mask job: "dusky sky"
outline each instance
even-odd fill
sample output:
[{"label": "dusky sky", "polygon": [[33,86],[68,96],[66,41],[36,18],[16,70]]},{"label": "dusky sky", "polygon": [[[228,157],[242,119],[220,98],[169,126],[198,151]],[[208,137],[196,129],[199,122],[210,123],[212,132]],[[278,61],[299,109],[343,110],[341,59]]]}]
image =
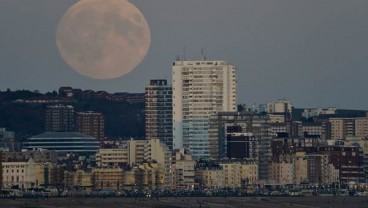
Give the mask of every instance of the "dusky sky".
[{"label": "dusky sky", "polygon": [[58,22],[75,0],[0,0],[0,90],[10,89],[15,90],[20,89],[39,90],[43,92],[56,90],[61,86],[71,86],[75,88],[102,90],[113,92],[142,92],[150,79],[171,79],[171,66],[177,55],[190,61],[201,59],[202,47],[208,60],[227,60],[238,68],[238,102],[250,105],[268,102],[280,98],[290,99],[295,107],[322,107],[335,106],[339,108],[368,109],[367,83],[368,71],[368,0],[131,0],[144,14],[150,26],[152,38],[150,50],[142,63],[130,73],[122,77],[110,80],[98,80],[85,77],[79,74],[66,65],[58,52],[55,41],[55,34]]}]

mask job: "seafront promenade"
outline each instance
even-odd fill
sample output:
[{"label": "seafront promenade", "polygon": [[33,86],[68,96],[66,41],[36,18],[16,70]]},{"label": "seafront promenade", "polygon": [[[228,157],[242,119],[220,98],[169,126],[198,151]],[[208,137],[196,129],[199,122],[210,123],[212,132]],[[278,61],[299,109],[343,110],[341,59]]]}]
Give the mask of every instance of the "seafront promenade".
[{"label": "seafront promenade", "polygon": [[290,207],[307,208],[342,208],[346,207],[353,208],[364,208],[368,207],[368,197],[331,197],[312,196],[308,197],[178,197],[146,198],[148,197],[126,198],[119,197],[95,198],[31,198],[33,199],[18,198],[14,199],[10,198],[4,198],[0,199],[0,207],[13,208],[99,208],[97,207],[110,208],[120,207],[129,208],[198,208],[235,208],[239,207],[256,208],[266,208],[270,207],[277,208],[286,208]]}]

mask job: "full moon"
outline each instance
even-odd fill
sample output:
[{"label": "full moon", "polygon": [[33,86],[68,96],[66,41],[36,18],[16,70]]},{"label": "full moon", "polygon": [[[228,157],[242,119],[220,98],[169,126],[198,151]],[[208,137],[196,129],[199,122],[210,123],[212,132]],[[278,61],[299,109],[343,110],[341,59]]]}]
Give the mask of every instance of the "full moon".
[{"label": "full moon", "polygon": [[110,79],[119,77],[130,72],[143,60],[146,55],[150,45],[151,37],[149,26],[142,13],[132,4],[126,0],[81,0],[72,6],[65,14],[62,18],[58,26],[56,34],[56,42],[59,52],[66,63],[77,72],[88,77],[98,79]]}]

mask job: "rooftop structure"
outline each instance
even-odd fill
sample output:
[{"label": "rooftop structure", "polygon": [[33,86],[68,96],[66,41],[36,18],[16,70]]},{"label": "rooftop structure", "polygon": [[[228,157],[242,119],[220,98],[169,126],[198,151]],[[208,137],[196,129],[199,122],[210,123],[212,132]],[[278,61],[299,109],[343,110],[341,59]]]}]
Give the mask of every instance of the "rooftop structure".
[{"label": "rooftop structure", "polygon": [[96,138],[89,136],[76,132],[45,132],[45,133],[28,138],[23,147],[29,150],[40,149],[54,150],[55,152],[62,153],[74,152],[77,153],[91,154],[96,153],[100,145],[99,141]]}]

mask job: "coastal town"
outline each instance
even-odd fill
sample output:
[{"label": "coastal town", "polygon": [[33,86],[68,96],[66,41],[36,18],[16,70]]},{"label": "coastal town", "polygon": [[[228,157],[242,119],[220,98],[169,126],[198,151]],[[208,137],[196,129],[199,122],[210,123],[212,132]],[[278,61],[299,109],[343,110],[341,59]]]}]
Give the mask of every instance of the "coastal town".
[{"label": "coastal town", "polygon": [[[334,107],[320,108],[296,108],[289,99],[281,99],[258,105],[242,105],[237,99],[237,84],[236,67],[224,61],[177,61],[173,62],[172,86],[166,79],[155,79],[146,84],[145,93],[116,93],[60,87],[58,91],[43,94],[38,92],[5,91],[0,93],[3,106],[14,106],[12,112],[19,111],[19,121],[10,123],[9,111],[2,111],[0,118],[4,127],[0,129],[1,161],[0,179],[1,197],[62,196],[220,196],[368,196],[368,111],[339,109]],[[132,129],[144,129],[144,132],[127,135],[113,135],[119,129],[108,127],[122,122],[134,124]],[[109,111],[113,108],[104,107],[104,102],[118,106],[131,106],[129,112],[141,112],[128,116]],[[30,116],[42,117],[42,126],[33,132],[25,126],[34,126],[36,122]],[[20,129],[14,130],[19,123],[30,121]],[[87,108],[80,107],[79,103],[89,104]],[[91,104],[99,100],[99,108]],[[134,122],[138,117],[142,117],[141,122]],[[119,115],[113,120],[111,114]],[[28,109],[42,109],[37,111]]]}]

